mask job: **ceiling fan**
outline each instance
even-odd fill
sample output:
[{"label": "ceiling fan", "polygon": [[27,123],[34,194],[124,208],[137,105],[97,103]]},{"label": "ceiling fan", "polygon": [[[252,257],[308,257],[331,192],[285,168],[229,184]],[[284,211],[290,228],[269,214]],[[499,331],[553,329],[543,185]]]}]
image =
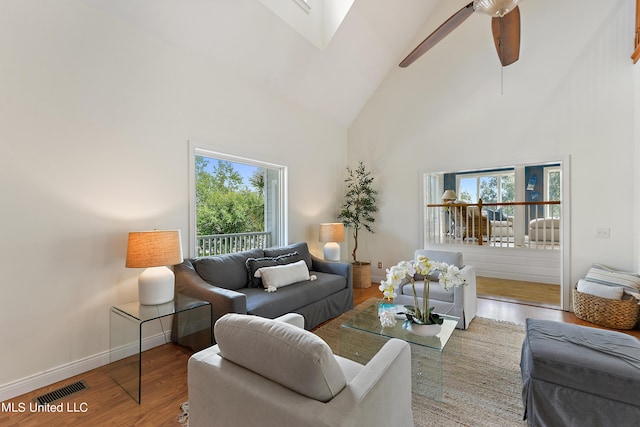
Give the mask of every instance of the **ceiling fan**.
[{"label": "ceiling fan", "polygon": [[400,63],[400,67],[407,67],[429,50],[460,25],[474,12],[479,12],[492,16],[492,29],[495,46],[502,66],[510,65],[518,60],[520,47],[520,13],[517,5],[520,0],[474,0],[462,8],[441,25],[423,41]]}]

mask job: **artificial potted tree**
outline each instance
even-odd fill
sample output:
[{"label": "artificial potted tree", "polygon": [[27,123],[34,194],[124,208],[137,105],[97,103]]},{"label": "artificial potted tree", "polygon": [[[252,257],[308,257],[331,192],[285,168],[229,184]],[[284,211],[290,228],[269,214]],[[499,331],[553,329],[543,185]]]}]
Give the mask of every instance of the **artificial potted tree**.
[{"label": "artificial potted tree", "polygon": [[373,233],[371,226],[375,220],[373,214],[378,211],[375,198],[377,191],[371,186],[374,179],[364,166],[362,161],[355,170],[347,167],[346,192],[342,206],[338,218],[346,227],[353,230],[354,244],[352,253],[353,263],[353,279],[354,287],[361,288],[367,288],[371,286],[371,275],[370,262],[363,262],[358,260],[357,255],[359,231],[364,228],[365,230]]}]

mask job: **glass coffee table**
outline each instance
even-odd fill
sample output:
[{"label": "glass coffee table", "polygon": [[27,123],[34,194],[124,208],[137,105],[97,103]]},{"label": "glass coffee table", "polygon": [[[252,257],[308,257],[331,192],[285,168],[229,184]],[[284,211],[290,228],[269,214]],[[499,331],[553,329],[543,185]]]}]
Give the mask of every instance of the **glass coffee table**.
[{"label": "glass coffee table", "polygon": [[378,314],[384,309],[397,313],[403,312],[403,306],[382,303],[376,302],[342,324],[340,330],[340,355],[365,365],[390,338],[402,339],[410,344],[412,355],[412,391],[417,394],[437,400],[443,401],[442,370],[442,360],[445,347],[453,334],[460,317],[441,315],[444,320],[440,332],[434,336],[421,336],[411,333],[406,327],[405,316],[396,314],[396,324],[391,327],[382,327]]}]

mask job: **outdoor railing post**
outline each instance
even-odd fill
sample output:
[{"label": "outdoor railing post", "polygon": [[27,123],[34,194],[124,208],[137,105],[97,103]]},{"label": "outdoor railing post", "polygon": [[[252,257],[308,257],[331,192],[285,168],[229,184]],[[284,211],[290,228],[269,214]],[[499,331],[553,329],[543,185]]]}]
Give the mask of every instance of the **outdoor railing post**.
[{"label": "outdoor railing post", "polygon": [[[482,200],[480,197],[478,200],[478,207],[477,211],[478,215],[478,223],[479,221],[477,235],[478,241],[478,245],[482,246],[483,242],[483,238],[482,221]],[[487,221],[487,226],[488,224],[488,219]]]},{"label": "outdoor railing post", "polygon": [[[480,198],[477,204],[470,204],[462,202],[439,204],[426,204],[427,209],[432,208],[440,209],[444,207],[453,223],[453,227],[443,227],[432,223],[440,221],[428,212],[425,216],[425,221],[429,222],[425,225],[426,233],[429,243],[463,244],[472,244],[472,238],[478,238],[478,245],[483,245],[483,233],[486,233],[490,245],[505,247],[523,247],[549,249],[559,249],[562,232],[561,227],[555,228],[554,221],[558,221],[561,217],[562,202],[558,201],[549,201],[484,203]],[[515,225],[511,225],[517,234],[513,235],[513,240],[508,236],[503,235],[505,224],[496,225],[500,231],[493,233],[491,221],[487,215],[484,227],[482,209],[487,206],[514,207],[514,212],[516,216],[519,208],[524,209],[520,214],[524,216],[525,230],[519,229],[517,218]],[[535,239],[531,236],[526,240],[530,226]],[[545,207],[557,205],[559,207],[552,210]],[[535,219],[546,219],[550,221],[538,221],[531,223]],[[545,214],[545,212],[552,212],[552,214]],[[507,242],[503,241],[506,236]],[[478,215],[476,220],[476,210]]]},{"label": "outdoor railing post", "polygon": [[270,246],[271,236],[271,232],[248,232],[246,233],[237,233],[210,235],[202,235],[196,237],[196,256],[210,256],[243,251],[259,248],[263,249]]}]

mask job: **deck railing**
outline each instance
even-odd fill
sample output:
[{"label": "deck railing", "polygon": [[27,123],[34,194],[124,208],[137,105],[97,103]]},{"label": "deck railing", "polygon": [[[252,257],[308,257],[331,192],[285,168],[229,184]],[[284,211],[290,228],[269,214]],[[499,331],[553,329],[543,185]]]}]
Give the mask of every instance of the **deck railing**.
[{"label": "deck railing", "polygon": [[238,252],[253,249],[260,248],[264,249],[270,247],[272,241],[270,232],[249,232],[245,233],[221,234],[196,236],[196,256],[200,257],[207,256]]},{"label": "deck railing", "polygon": [[[502,247],[522,247],[540,249],[559,249],[561,233],[560,221],[561,213],[561,201],[527,202],[484,203],[480,199],[477,204],[458,203],[432,204],[427,204],[427,238],[430,243],[441,244],[486,245]],[[512,215],[505,215],[505,210],[511,211]]]}]

